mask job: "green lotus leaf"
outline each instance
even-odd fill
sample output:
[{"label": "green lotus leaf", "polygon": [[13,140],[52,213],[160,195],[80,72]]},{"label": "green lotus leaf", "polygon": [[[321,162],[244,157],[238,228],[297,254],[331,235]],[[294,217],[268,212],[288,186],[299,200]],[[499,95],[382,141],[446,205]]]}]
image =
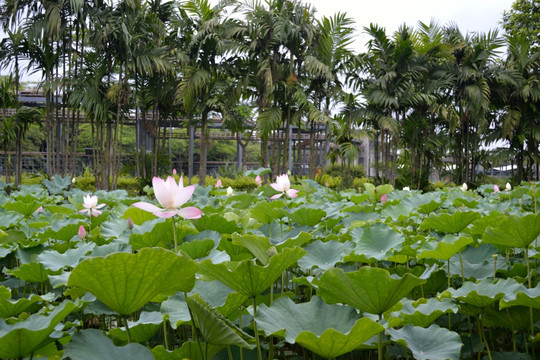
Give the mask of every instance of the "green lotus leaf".
[{"label": "green lotus leaf", "polygon": [[283,338],[289,343],[293,344],[296,342],[321,356],[328,358],[333,358],[349,352],[359,347],[368,339],[384,330],[382,326],[370,319],[366,318],[360,319],[354,308],[344,305],[328,305],[321,298],[314,296],[308,303],[295,304],[289,297],[282,297],[273,302],[271,306],[261,305],[255,319],[260,329],[268,335],[273,334]]},{"label": "green lotus leaf", "polygon": [[389,206],[384,208],[381,212],[381,216],[384,220],[389,218],[395,221],[403,221],[409,218],[413,209],[401,203],[397,203],[399,204]]},{"label": "green lotus leaf", "polygon": [[52,239],[67,241],[70,241],[73,237],[77,235],[79,228],[82,223],[75,219],[62,219],[62,220],[55,222],[42,233],[38,235],[40,238],[49,240]]},{"label": "green lotus leaf", "polygon": [[248,194],[234,194],[236,195],[226,198],[228,199],[223,202],[226,204],[230,204],[231,208],[244,210],[248,208],[255,202],[258,200],[258,197],[254,195]]},{"label": "green lotus leaf", "polygon": [[11,299],[11,291],[4,286],[0,286],[0,318],[6,318],[16,316],[25,311],[32,312],[31,310],[37,310],[39,307],[38,302],[46,300],[40,296],[34,295],[27,298]]},{"label": "green lotus leaf", "polygon": [[317,294],[323,298],[327,303],[342,303],[350,305],[360,310],[373,314],[380,315],[389,310],[413,289],[427,281],[410,274],[406,274],[402,277],[394,277],[386,270],[381,268],[363,267],[357,271],[345,273],[342,269],[330,269],[325,272],[319,280],[313,280],[313,284],[318,287]]},{"label": "green lotus leaf", "polygon": [[71,207],[62,205],[47,205],[47,206],[43,208],[54,214],[70,215],[74,213],[76,211],[75,207]]},{"label": "green lotus leaf", "polygon": [[376,223],[371,226],[362,228],[354,228],[351,232],[352,239],[356,246],[351,254],[345,257],[345,261],[371,262],[384,260],[392,250],[400,251],[406,238],[402,234],[396,231],[391,227],[383,223]]},{"label": "green lotus leaf", "polygon": [[420,226],[420,230],[432,229],[440,233],[455,234],[459,233],[465,229],[466,227],[477,219],[481,217],[480,213],[472,211],[464,212],[458,211],[451,214],[443,213],[439,215],[431,214]]},{"label": "green lotus leaf", "polygon": [[314,226],[319,223],[322,218],[326,216],[326,212],[324,210],[312,208],[302,207],[287,216],[291,219],[297,223],[302,226]]},{"label": "green lotus leaf", "polygon": [[434,322],[439,317],[444,314],[452,313],[456,314],[458,312],[458,308],[454,302],[450,299],[444,299],[432,298],[426,299],[422,298],[416,301],[403,300],[403,307],[399,312],[405,323],[426,328]]},{"label": "green lotus leaf", "polygon": [[154,297],[161,294],[172,294],[177,291],[189,291],[193,288],[195,281],[196,264],[186,256],[179,256],[170,251],[159,248],[144,248],[136,254],[124,253],[115,253],[102,258],[90,258],[80,263],[72,272],[68,281],[68,286],[75,286],[94,294],[97,298],[113,310],[122,315],[128,315],[139,309]]},{"label": "green lotus leaf", "polygon": [[64,190],[68,189],[72,184],[72,180],[70,176],[63,177],[58,174],[50,179],[43,179],[42,184],[46,187],[50,194],[55,195],[62,194]]},{"label": "green lotus leaf", "polygon": [[126,231],[128,230],[128,222],[123,219],[115,219],[113,220],[106,221],[101,224],[101,229],[100,233],[105,239],[118,238]]},{"label": "green lotus leaf", "polygon": [[133,343],[120,347],[115,346],[112,341],[99,330],[95,329],[86,329],[74,334],[72,339],[64,348],[64,357],[68,357],[72,359],[83,360],[115,360],[119,359],[142,360],[153,360],[154,358],[150,350],[142,345]]},{"label": "green lotus leaf", "polygon": [[290,233],[284,234],[283,240],[278,241],[274,241],[274,239],[270,239],[272,244],[276,246],[278,252],[282,252],[286,248],[301,247],[312,239],[312,235],[310,233],[306,232],[301,228],[297,228],[296,231],[291,231]]},{"label": "green lotus leaf", "polygon": [[164,221],[161,219],[154,221],[150,221],[137,228],[133,227],[133,232],[130,236],[130,243],[134,251],[147,247],[159,247],[170,248],[174,242],[174,238],[173,229],[170,221]]},{"label": "green lotus leaf", "polygon": [[[190,341],[185,341],[180,348],[178,348],[172,351],[167,350],[161,345],[152,349],[152,353],[155,359],[156,360],[183,360],[181,359],[199,360],[214,359],[214,357],[223,347],[219,345],[209,344],[202,342],[200,344],[201,348],[199,348],[199,343]],[[204,356],[201,353],[200,349],[202,349]]]},{"label": "green lotus leaf", "polygon": [[482,242],[494,244],[507,247],[527,248],[540,234],[540,213],[536,215],[531,214],[524,216],[512,215],[504,218],[494,227],[487,227],[485,232],[482,238]]},{"label": "green lotus leaf", "polygon": [[178,246],[179,250],[189,255],[192,259],[196,259],[201,258],[208,256],[210,252],[215,246],[214,240],[209,239],[202,240],[197,240],[183,243]]},{"label": "green lotus leaf", "polygon": [[72,301],[64,301],[59,305],[48,315],[32,314],[28,319],[11,324],[6,324],[4,320],[0,318],[0,358],[20,358],[30,355],[39,348],[44,346],[49,335],[53,332],[56,325],[78,307]]},{"label": "green lotus leaf", "polygon": [[461,347],[463,345],[459,335],[454,332],[436,325],[432,325],[428,328],[415,327],[411,325],[407,325],[400,329],[390,329],[387,331],[392,340],[407,346],[411,351],[415,359],[420,360],[456,360],[460,358]]},{"label": "green lotus leaf", "polygon": [[72,268],[76,266],[84,257],[87,253],[91,252],[95,246],[95,243],[80,243],[78,248],[69,249],[64,253],[62,254],[57,251],[53,250],[48,250],[44,251],[37,256],[37,261],[42,263],[44,267],[53,271],[56,271],[67,266]]},{"label": "green lotus leaf", "polygon": [[17,224],[23,219],[23,215],[15,212],[7,212],[3,210],[0,213],[1,218],[2,216],[2,221],[0,224],[0,229],[7,229]]},{"label": "green lotus leaf", "polygon": [[233,244],[242,246],[246,248],[260,261],[262,265],[267,265],[272,254],[269,250],[272,246],[269,239],[265,237],[261,236],[246,234],[238,234],[236,233],[232,235],[232,242]]},{"label": "green lotus leaf", "polygon": [[504,279],[494,282],[490,280],[483,280],[477,283],[469,282],[465,282],[458,290],[451,288],[444,292],[441,296],[445,298],[448,293],[455,300],[480,308],[484,308],[500,300],[507,294],[515,292],[523,286],[513,279],[509,278],[510,279]]},{"label": "green lotus leaf", "polygon": [[282,252],[272,256],[269,262],[266,266],[259,266],[251,259],[244,260],[238,263],[222,264],[213,264],[210,260],[206,260],[200,263],[200,273],[214,279],[218,280],[230,288],[249,297],[254,297],[260,294],[271,286],[276,279],[289,267],[296,263],[306,252],[298,247],[293,248],[286,248]]},{"label": "green lotus leaf", "polygon": [[19,200],[5,203],[3,206],[4,209],[18,213],[23,215],[27,217],[33,214],[41,205],[33,196],[26,196],[28,197],[19,198]]},{"label": "green lotus leaf", "polygon": [[349,241],[342,243],[335,241],[331,241],[323,242],[319,240],[316,240],[304,248],[307,252],[305,256],[298,260],[298,266],[304,270],[309,270],[316,267],[322,270],[326,270],[335,266],[336,263],[345,261],[344,260],[345,255],[350,253],[354,247],[353,243]]},{"label": "green lotus leaf", "polygon": [[432,258],[440,260],[448,260],[456,254],[466,248],[470,244],[474,242],[472,238],[465,236],[447,235],[438,241],[431,241],[425,242],[419,250],[417,257],[419,260]]},{"label": "green lotus leaf", "polygon": [[56,275],[60,273],[60,271],[56,272],[45,268],[43,264],[35,262],[29,262],[31,263],[22,264],[18,269],[14,270],[7,270],[10,274],[26,282],[43,283],[48,281],[48,275]]},{"label": "green lotus leaf", "polygon": [[358,205],[370,199],[370,194],[366,193],[361,193],[363,194],[358,194],[351,196],[350,196],[349,200],[355,204]]},{"label": "green lotus leaf", "polygon": [[216,345],[227,346],[233,345],[250,349],[254,348],[255,339],[243,331],[211,307],[197,294],[187,297],[187,302],[191,311],[196,327],[200,330],[205,342]]},{"label": "green lotus leaf", "polygon": [[[132,321],[128,322],[128,326],[132,342],[143,343],[151,339],[160,328],[163,321],[163,315],[159,312],[149,312],[143,311],[137,321]],[[108,335],[114,339],[124,343],[128,343],[128,338],[126,328],[122,327],[123,328],[114,328],[109,331]]]},{"label": "green lotus leaf", "polygon": [[[226,318],[238,318],[240,306],[247,300],[246,296],[235,292],[217,280],[211,281],[206,281],[198,280],[193,289],[189,294],[198,294],[208,303]],[[176,329],[178,325],[191,320],[185,299],[184,294],[179,292],[170,297],[161,304],[161,314],[167,314],[172,327]]]},{"label": "green lotus leaf", "polygon": [[156,216],[151,213],[132,206],[129,206],[124,212],[120,218],[126,220],[130,217],[134,224],[139,226],[146,222],[147,221],[155,220]]},{"label": "green lotus leaf", "polygon": [[264,224],[268,224],[276,220],[288,215],[288,213],[284,210],[285,204],[282,200],[277,200],[270,202],[259,202],[249,210],[251,215],[249,216]]},{"label": "green lotus leaf", "polygon": [[[530,329],[531,321],[531,309],[527,306],[514,306],[501,310],[495,305],[486,308],[483,314],[483,324],[487,327],[502,327],[512,331],[526,331]],[[533,319],[533,323],[536,323],[540,318],[540,310],[536,309],[532,310]]]},{"label": "green lotus leaf", "polygon": [[531,307],[535,309],[540,309],[540,283],[534,288],[528,289],[523,286],[517,288],[514,292],[506,294],[500,303],[500,308],[503,309],[508,307],[517,306],[524,306]]},{"label": "green lotus leaf", "polygon": [[215,231],[221,234],[230,234],[241,231],[241,228],[235,223],[231,221],[226,220],[222,215],[218,214],[212,214],[210,215],[206,215],[200,218],[201,219],[192,220],[194,225],[198,231],[211,230]]}]

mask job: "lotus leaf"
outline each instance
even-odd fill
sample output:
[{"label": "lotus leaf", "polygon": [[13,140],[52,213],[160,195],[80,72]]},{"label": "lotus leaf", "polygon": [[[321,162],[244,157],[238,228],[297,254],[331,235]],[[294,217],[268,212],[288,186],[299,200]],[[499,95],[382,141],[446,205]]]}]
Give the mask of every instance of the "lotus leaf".
[{"label": "lotus leaf", "polygon": [[91,258],[80,263],[72,272],[67,285],[78,287],[90,292],[110,308],[122,315],[128,315],[139,309],[158,294],[171,294],[177,291],[189,291],[193,288],[195,281],[196,264],[186,256],[179,256],[170,251],[159,248],[144,248],[136,254],[122,253],[115,253],[102,258]]},{"label": "lotus leaf", "polygon": [[450,234],[457,234],[464,230],[468,225],[472,223],[477,219],[481,217],[480,213],[472,211],[464,212],[458,211],[451,214],[444,213],[439,215],[432,214],[421,224],[420,228],[421,230],[432,229],[438,232]]},{"label": "lotus leaf", "polygon": [[342,243],[335,241],[331,241],[323,242],[319,240],[316,240],[304,248],[307,252],[305,256],[298,260],[298,266],[304,270],[309,270],[316,267],[322,270],[326,270],[335,266],[336,263],[343,262],[345,255],[351,252],[354,247],[353,243],[349,241]]},{"label": "lotus leaf", "polygon": [[390,329],[388,332],[392,340],[405,345],[410,349],[415,359],[420,360],[459,360],[462,344],[460,336],[454,332],[436,325],[432,325],[428,328],[415,327],[411,325],[407,325],[400,329]]},{"label": "lotus leaf", "polygon": [[281,252],[271,257],[269,263],[265,266],[256,265],[254,261],[250,259],[232,264],[214,264],[207,260],[200,263],[200,273],[218,280],[232,289],[249,297],[254,297],[260,294],[271,286],[276,279],[289,267],[296,263],[306,252],[300,248],[296,247],[294,248],[286,248]]},{"label": "lotus leaf", "polygon": [[342,269],[330,269],[325,272],[319,280],[314,280],[312,283],[318,287],[317,294],[323,298],[327,303],[342,303],[350,305],[360,310],[373,314],[380,315],[389,310],[413,289],[427,281],[410,274],[406,274],[402,277],[393,277],[386,269],[367,267],[363,267],[357,271],[345,273]]},{"label": "lotus leaf", "polygon": [[426,328],[430,325],[443,314],[452,313],[457,314],[458,309],[454,302],[449,299],[441,299],[433,298],[425,299],[423,298],[416,301],[403,300],[404,304],[402,309],[400,310],[401,316],[406,324],[409,324]]},{"label": "lotus leaf", "polygon": [[503,279],[495,282],[488,280],[483,280],[477,283],[469,282],[465,282],[458,290],[451,288],[446,292],[441,295],[444,297],[449,294],[455,300],[480,308],[484,308],[502,299],[506,294],[515,292],[523,286],[513,279]]},{"label": "lotus leaf", "polygon": [[68,357],[72,359],[83,360],[115,360],[119,359],[142,360],[153,360],[154,358],[150,350],[142,345],[133,343],[120,347],[115,346],[112,341],[99,330],[93,329],[87,329],[74,334],[72,340],[64,348],[64,357]]},{"label": "lotus leaf", "polygon": [[200,218],[201,219],[192,220],[194,224],[198,231],[211,230],[215,231],[221,234],[231,234],[235,232],[241,231],[240,227],[234,222],[226,220],[222,215],[218,214],[213,214],[209,215],[206,215]]},{"label": "lotus leaf", "polygon": [[235,345],[245,348],[254,348],[255,339],[243,331],[212,308],[197,294],[187,297],[187,302],[191,311],[196,327],[200,330],[205,342],[216,345],[227,346]]},{"label": "lotus leaf", "polygon": [[326,212],[324,210],[304,207],[302,207],[292,213],[288,217],[297,223],[302,226],[314,226],[319,223],[322,218],[326,216]]},{"label": "lotus leaf", "polygon": [[64,301],[59,305],[48,315],[32,314],[28,319],[11,324],[7,324],[3,319],[0,319],[0,358],[20,358],[30,355],[39,348],[44,346],[49,335],[53,332],[56,325],[78,307],[72,301]]},{"label": "lotus leaf", "polygon": [[166,350],[162,345],[158,346],[152,349],[152,353],[155,359],[156,360],[183,360],[181,359],[199,360],[214,359],[214,357],[222,348],[222,346],[201,342],[200,345],[203,351],[206,356],[201,356],[198,342],[187,341],[182,344],[182,346],[172,351]]},{"label": "lotus leaf", "polygon": [[296,342],[321,356],[328,358],[333,358],[358,348],[368,339],[385,329],[371,319],[364,318],[360,320],[354,308],[341,305],[327,305],[321,298],[314,296],[309,303],[296,304],[287,297],[282,297],[273,302],[271,306],[261,305],[255,319],[259,327],[268,335],[274,334],[284,338],[288,342],[293,344]]},{"label": "lotus leaf", "polygon": [[42,263],[45,268],[55,271],[65,267],[69,267],[73,268],[82,260],[86,254],[92,251],[95,246],[95,243],[81,243],[79,247],[74,249],[69,249],[64,253],[62,254],[57,251],[53,250],[48,250],[44,251],[37,256],[37,261]]},{"label": "lotus leaf", "polygon": [[531,214],[523,216],[512,215],[504,218],[494,227],[487,227],[487,228],[481,240],[485,243],[489,243],[507,247],[527,248],[533,241],[537,239],[540,234],[540,213],[536,215]]},{"label": "lotus leaf", "polygon": [[446,235],[439,241],[433,241],[425,242],[419,252],[417,256],[419,260],[428,258],[432,258],[440,260],[448,260],[457,253],[462,251],[469,244],[473,243],[473,239],[468,236],[464,236]]},{"label": "lotus leaf", "polygon": [[384,223],[375,223],[374,225],[362,228],[356,228],[351,231],[352,239],[356,246],[351,254],[351,255],[345,257],[345,261],[372,262],[375,260],[382,260],[386,258],[392,250],[400,250],[405,239],[403,235]]},{"label": "lotus leaf", "polygon": [[[143,343],[151,339],[160,328],[163,321],[163,315],[159,312],[149,312],[143,311],[137,321],[132,321],[128,322],[129,331],[132,342]],[[114,328],[109,331],[109,336],[124,343],[128,342],[127,330],[123,327],[121,328]]]}]

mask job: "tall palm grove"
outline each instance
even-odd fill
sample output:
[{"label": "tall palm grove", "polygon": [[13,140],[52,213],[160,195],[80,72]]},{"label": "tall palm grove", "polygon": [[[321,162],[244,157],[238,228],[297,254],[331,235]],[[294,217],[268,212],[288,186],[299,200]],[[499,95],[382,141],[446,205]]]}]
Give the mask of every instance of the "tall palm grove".
[{"label": "tall palm grove", "polygon": [[[173,120],[188,134],[199,133],[200,159],[199,182],[205,181],[209,126],[213,117],[218,117],[245,148],[245,141],[254,135],[260,145],[261,167],[271,167],[274,175],[287,172],[294,148],[288,146],[293,130],[309,134],[309,177],[315,178],[319,160],[336,161],[348,169],[358,156],[358,143],[370,138],[375,156],[372,162],[374,181],[397,183],[423,188],[432,172],[448,168],[453,182],[479,183],[478,167],[488,169],[496,163],[513,165],[514,182],[538,179],[540,128],[539,103],[540,97],[538,32],[521,23],[522,6],[535,1],[518,0],[503,18],[504,36],[497,29],[484,33],[463,33],[455,24],[419,23],[416,27],[402,26],[392,35],[376,24],[355,24],[345,12],[319,18],[308,2],[284,0],[224,0],[215,5],[206,0],[173,1],[151,0],[125,0],[105,2],[100,0],[3,0],[0,15],[5,36],[0,45],[0,62],[12,75],[1,80],[0,99],[3,117],[0,147],[15,139],[23,140],[28,124],[39,121],[47,138],[47,171],[51,174],[74,174],[80,121],[89,122],[92,133],[93,169],[98,189],[115,189],[125,120],[134,114],[140,120],[138,141],[152,154],[150,167],[143,166],[144,152],[135,153],[137,176],[158,175],[158,154],[166,152],[167,126]],[[25,73],[40,72],[45,100],[43,115],[22,108],[15,97]],[[365,32],[369,37],[366,53],[357,53],[352,46],[356,33]],[[325,137],[325,146],[317,146],[316,137],[321,132]],[[21,166],[15,166],[15,174],[20,182]],[[14,116],[7,117],[7,109],[17,109]]]}]

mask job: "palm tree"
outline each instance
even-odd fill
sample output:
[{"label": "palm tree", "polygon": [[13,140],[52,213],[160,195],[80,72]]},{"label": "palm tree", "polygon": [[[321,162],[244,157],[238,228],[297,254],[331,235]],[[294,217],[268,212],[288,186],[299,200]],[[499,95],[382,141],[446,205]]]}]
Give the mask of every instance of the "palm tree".
[{"label": "palm tree", "polygon": [[[509,150],[515,158],[515,163],[517,167],[517,172],[515,180],[518,184],[523,180],[533,180],[533,165],[540,162],[539,146],[540,140],[538,110],[535,104],[540,100],[540,87],[537,81],[538,71],[540,64],[540,50],[531,48],[531,40],[521,35],[507,36],[508,52],[506,61],[496,73],[497,84],[501,85],[493,90],[497,103],[503,110],[503,114],[498,122],[494,132],[490,135],[490,142],[495,143],[501,140],[506,140],[509,145]],[[538,167],[536,172],[538,180]]]},{"label": "palm tree", "polygon": [[178,89],[179,95],[188,114],[198,114],[201,129],[200,134],[200,155],[199,184],[204,186],[206,174],[208,124],[210,112],[218,110],[215,102],[217,93],[223,87],[219,84],[225,80],[220,61],[225,61],[228,41],[221,36],[224,26],[223,22],[228,20],[224,18],[226,9],[234,1],[224,1],[212,8],[208,0],[191,0],[183,3],[183,16],[189,17],[185,22],[191,22],[193,34],[184,51],[183,78]]}]

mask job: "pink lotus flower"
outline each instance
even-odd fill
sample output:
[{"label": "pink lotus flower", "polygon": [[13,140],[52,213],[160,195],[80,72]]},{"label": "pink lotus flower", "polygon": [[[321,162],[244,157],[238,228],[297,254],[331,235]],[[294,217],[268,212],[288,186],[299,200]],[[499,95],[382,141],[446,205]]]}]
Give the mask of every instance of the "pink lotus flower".
[{"label": "pink lotus flower", "polygon": [[277,176],[276,181],[276,183],[271,183],[270,186],[280,193],[269,198],[271,199],[275,199],[279,198],[284,194],[292,198],[294,198],[298,196],[297,194],[298,190],[292,189],[290,187],[290,182],[289,178],[287,174],[284,174],[280,176]]},{"label": "pink lotus flower", "polygon": [[97,209],[99,209],[105,206],[105,204],[99,204],[98,206],[98,198],[95,194],[94,196],[87,195],[83,197],[83,205],[85,209],[78,211],[82,213],[86,212],[89,217],[93,216],[92,215],[96,217],[102,213],[102,212]]},{"label": "pink lotus flower", "polygon": [[82,240],[86,237],[86,233],[87,234],[85,229],[83,225],[80,225],[78,232],[78,237]]},{"label": "pink lotus flower", "polygon": [[387,201],[387,194],[382,194],[380,198],[381,203],[386,203]]},{"label": "pink lotus flower", "polygon": [[255,179],[255,183],[256,183],[258,187],[261,187],[263,183],[263,182],[260,176],[258,174]]},{"label": "pink lotus flower", "polygon": [[222,179],[218,179],[215,185],[215,188],[222,188],[223,186],[221,180]]},{"label": "pink lotus flower", "polygon": [[43,211],[43,207],[41,206],[39,206],[34,212],[34,214],[37,214]]},{"label": "pink lotus flower", "polygon": [[495,194],[496,193],[500,191],[500,190],[497,184],[495,184],[493,188]]},{"label": "pink lotus flower", "polygon": [[173,170],[173,175],[177,175],[177,172],[175,168]]},{"label": "pink lotus flower", "polygon": [[178,185],[175,181],[174,178],[169,176],[166,181],[158,177],[154,177],[152,181],[155,196],[162,208],[146,202],[139,202],[132,204],[134,206],[145,211],[151,212],[158,217],[167,218],[178,215],[185,219],[196,219],[201,217],[202,211],[195,207],[180,208],[191,198],[195,189],[195,185],[184,187],[183,184],[183,179],[181,176]]}]

